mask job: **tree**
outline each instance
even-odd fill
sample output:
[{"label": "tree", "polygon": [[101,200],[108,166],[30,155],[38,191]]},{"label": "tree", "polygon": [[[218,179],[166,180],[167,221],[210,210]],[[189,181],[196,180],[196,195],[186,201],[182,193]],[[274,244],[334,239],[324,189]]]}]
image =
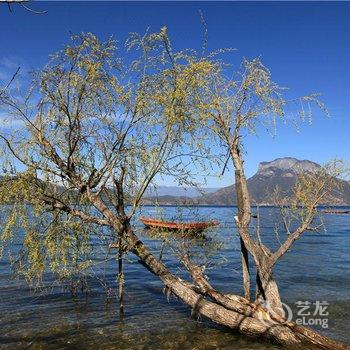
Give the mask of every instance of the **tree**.
[{"label": "tree", "polygon": [[[70,44],[53,56],[49,64],[41,71],[37,73],[28,97],[21,101],[7,93],[2,96],[1,105],[22,122],[21,130],[4,132],[0,135],[4,146],[3,166],[7,176],[1,182],[0,201],[8,212],[1,239],[4,243],[13,237],[16,225],[24,228],[25,234],[23,249],[14,266],[30,280],[41,278],[47,266],[62,279],[87,270],[91,265],[92,239],[97,236],[106,242],[106,249],[112,246],[118,248],[119,273],[119,296],[122,313],[123,277],[122,257],[128,252],[135,254],[143,265],[161,280],[169,293],[176,296],[192,308],[194,312],[250,336],[263,336],[285,344],[313,344],[323,348],[340,349],[345,347],[312,331],[289,322],[276,312],[239,295],[225,295],[216,290],[207,280],[201,268],[193,264],[188,253],[181,254],[181,262],[188,270],[195,284],[183,280],[170,271],[137,236],[131,221],[148,186],[158,174],[172,174],[182,181],[189,179],[189,172],[184,159],[195,160],[207,155],[207,133],[215,130],[224,139],[231,126],[221,117],[234,115],[239,118],[234,136],[227,139],[236,169],[236,186],[240,190],[239,201],[240,212],[238,222],[242,245],[255,259],[265,295],[272,301],[270,284],[266,283],[270,271],[259,252],[256,241],[249,235],[250,206],[245,183],[239,144],[241,122],[240,105],[228,90],[235,87],[233,81],[226,85],[222,63],[215,59],[215,54],[204,56],[191,50],[174,52],[165,28],[158,33],[132,34],[127,43],[131,58],[127,62],[115,55],[115,42],[111,39],[101,43],[93,34],[75,35]],[[266,90],[259,90],[261,80],[268,81],[264,74],[256,76],[255,70],[245,83],[249,88],[253,87],[263,102],[276,108],[274,99],[268,100]],[[230,113],[222,114],[222,108],[227,108]]]},{"label": "tree", "polygon": [[[258,296],[276,313],[281,315],[283,311],[277,284],[273,275],[273,267],[277,262],[292,246],[295,241],[306,231],[317,231],[321,226],[313,224],[318,214],[317,208],[324,200],[337,186],[336,178],[342,175],[344,168],[339,161],[331,162],[315,173],[302,172],[295,186],[293,196],[283,198],[281,213],[287,238],[276,251],[272,251],[262,241],[259,226],[256,234],[251,232],[251,203],[246,179],[244,171],[244,133],[255,133],[259,123],[267,125],[275,125],[277,118],[282,119],[286,117],[286,105],[297,102],[301,107],[300,113],[302,118],[311,117],[311,105],[314,104],[327,112],[323,104],[317,99],[317,95],[304,96],[293,101],[287,101],[283,95],[283,89],[272,81],[270,73],[258,58],[251,61],[244,60],[242,69],[234,80],[228,80],[221,77],[214,77],[212,85],[214,86],[214,99],[208,111],[213,132],[218,135],[232,160],[235,171],[235,185],[237,198],[238,214],[235,218],[241,242],[243,281],[246,299],[250,299],[251,291],[248,254],[252,257],[257,272],[256,281]],[[293,216],[293,225],[286,221],[287,216]]]},{"label": "tree", "polygon": [[[59,278],[68,278],[73,271],[85,271],[91,262],[87,255],[92,236],[102,236],[93,226],[99,225],[111,227],[118,224],[117,234],[110,236],[103,232],[104,239],[111,237],[107,244],[118,248],[120,290],[119,295],[122,311],[123,279],[122,255],[128,250],[127,242],[123,242],[123,232],[127,229],[144,193],[156,174],[176,174],[180,182],[189,180],[185,163],[175,160],[185,154],[187,158],[197,157],[200,152],[202,135],[197,134],[194,125],[200,97],[207,92],[206,74],[218,68],[209,61],[199,61],[186,52],[173,53],[164,27],[160,32],[141,36],[132,34],[126,44],[127,50],[131,52],[132,60],[127,64],[115,55],[115,43],[112,39],[101,44],[93,34],[74,36],[71,44],[53,56],[48,66],[36,74],[30,94],[23,102],[17,101],[9,94],[2,96],[2,104],[7,107],[11,116],[23,124],[25,132],[9,132],[1,135],[6,149],[4,167],[9,176],[2,183],[2,203],[14,204],[8,216],[9,220],[5,226],[3,238],[12,236],[11,227],[17,223],[25,227],[27,233],[22,258],[26,263],[18,263],[27,278],[40,277],[44,270],[46,260]],[[81,207],[88,204],[94,205],[100,213],[109,202],[113,204],[113,211],[107,210],[110,219],[114,217],[113,226],[103,217],[99,217],[91,213],[91,207]],[[27,203],[33,204],[41,223],[33,227],[24,218],[29,215]],[[78,235],[79,230],[92,231],[89,235]],[[50,218],[43,215],[48,209],[54,214]],[[43,232],[38,232],[38,227],[49,227]],[[131,204],[132,209],[128,213],[124,207]]]}]

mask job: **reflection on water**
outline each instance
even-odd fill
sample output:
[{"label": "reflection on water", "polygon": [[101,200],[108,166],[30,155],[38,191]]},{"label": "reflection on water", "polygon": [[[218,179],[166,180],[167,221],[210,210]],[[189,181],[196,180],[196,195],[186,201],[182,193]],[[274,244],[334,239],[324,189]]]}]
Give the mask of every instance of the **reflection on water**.
[{"label": "reflection on water", "polygon": [[[197,349],[273,349],[277,347],[255,340],[249,340],[226,329],[215,325],[205,320],[195,320],[190,317],[191,312],[186,306],[173,298],[168,301],[162,293],[162,286],[158,279],[137,263],[136,259],[130,256],[126,268],[126,316],[122,323],[119,319],[117,302],[113,299],[106,304],[106,295],[95,280],[90,281],[90,293],[73,299],[67,291],[53,286],[50,294],[33,293],[22,280],[10,279],[9,263],[3,260],[0,264],[0,346],[5,349]],[[295,309],[295,302],[299,300],[307,301],[325,300],[329,302],[329,328],[321,331],[333,337],[350,343],[349,327],[350,307],[350,260],[349,256],[350,240],[350,215],[339,216],[331,215],[326,217],[327,232],[316,234],[307,232],[291,251],[279,262],[276,271],[276,277],[284,300]],[[207,274],[216,287],[226,292],[241,293],[240,261],[237,238],[234,233],[232,218],[234,208],[196,208],[196,217],[219,219],[222,223],[221,227],[209,234],[208,239],[220,239],[224,244],[214,256],[220,263],[219,267],[208,270]],[[272,209],[262,208],[261,213],[264,225],[263,232],[265,240],[268,244],[274,245],[273,221],[274,215]],[[164,237],[155,237],[140,228],[142,238],[158,255]],[[105,270],[105,278],[113,285],[115,281],[116,263],[110,263]],[[175,259],[165,252],[164,261],[175,273],[181,273]],[[163,210],[170,216],[175,217],[178,209],[168,207]],[[155,209],[144,207],[143,214]],[[190,216],[191,213],[182,209],[182,214]],[[192,243],[201,245],[203,240]]]}]

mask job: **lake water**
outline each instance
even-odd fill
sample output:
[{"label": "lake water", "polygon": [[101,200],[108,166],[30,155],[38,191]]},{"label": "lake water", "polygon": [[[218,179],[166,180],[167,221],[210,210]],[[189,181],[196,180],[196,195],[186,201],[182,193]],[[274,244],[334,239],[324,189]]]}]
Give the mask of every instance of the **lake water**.
[{"label": "lake water", "polygon": [[[212,349],[270,349],[279,348],[261,341],[251,340],[204,320],[192,319],[190,309],[172,297],[168,300],[162,292],[163,287],[156,277],[151,274],[130,255],[126,267],[126,289],[125,316],[123,320],[119,320],[118,305],[115,298],[106,303],[106,293],[96,280],[90,280],[90,292],[73,298],[67,289],[53,286],[49,294],[32,290],[21,280],[11,278],[9,262],[5,259],[0,264],[0,348],[9,349]],[[276,266],[275,273],[283,299],[292,309],[295,319],[299,310],[296,302],[311,302],[309,311],[314,312],[318,302],[326,301],[328,305],[324,311],[328,316],[317,315],[312,318],[327,319],[328,328],[316,327],[320,331],[334,338],[350,343],[350,215],[326,215],[325,220],[327,231],[318,233],[306,233]],[[198,218],[211,218],[220,220],[222,226],[208,233],[206,248],[219,242],[219,248],[211,259],[219,265],[208,270],[207,274],[215,288],[230,293],[242,293],[238,244],[233,218],[236,207],[204,207],[191,209],[168,207],[162,209],[167,217]],[[274,221],[277,209],[260,208],[263,238],[269,245],[277,245],[274,230]],[[104,276],[111,286],[115,286],[116,264],[113,260],[95,273],[98,278]],[[158,255],[162,240],[150,236],[136,220],[143,241]],[[164,249],[164,261],[175,273],[184,274],[168,247]],[[154,215],[156,210],[150,207],[145,207],[142,214]],[[188,240],[193,247],[201,246],[204,241]]]}]

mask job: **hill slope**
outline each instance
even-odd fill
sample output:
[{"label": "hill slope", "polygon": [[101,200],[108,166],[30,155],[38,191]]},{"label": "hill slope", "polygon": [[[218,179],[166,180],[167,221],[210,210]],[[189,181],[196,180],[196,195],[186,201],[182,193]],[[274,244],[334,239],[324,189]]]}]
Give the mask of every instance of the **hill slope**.
[{"label": "hill slope", "polygon": [[[252,199],[252,204],[268,205],[273,203],[273,199],[272,194],[277,185],[285,195],[289,195],[297,179],[298,174],[302,171],[307,171],[312,172],[317,170],[321,167],[316,163],[306,160],[300,160],[289,157],[284,158],[279,158],[270,162],[264,162],[260,163],[257,173],[247,180],[248,184],[248,188]],[[200,204],[225,205],[236,205],[235,185],[232,185],[221,189],[213,193],[196,198]],[[342,190],[331,194],[332,195],[325,204],[342,205],[350,205],[350,186],[346,181],[339,180],[342,184]]]}]

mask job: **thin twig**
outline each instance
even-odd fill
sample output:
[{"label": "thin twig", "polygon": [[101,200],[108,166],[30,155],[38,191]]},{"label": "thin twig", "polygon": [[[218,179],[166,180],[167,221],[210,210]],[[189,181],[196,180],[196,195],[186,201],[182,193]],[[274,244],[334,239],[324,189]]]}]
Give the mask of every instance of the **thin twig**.
[{"label": "thin twig", "polygon": [[16,3],[21,5],[23,8],[29,12],[40,15],[42,14],[46,14],[48,12],[47,10],[41,11],[36,11],[32,9],[24,4],[25,3],[29,2],[29,0],[0,0],[0,2],[6,3],[8,7],[10,12],[12,13],[13,12],[11,8],[10,4]]},{"label": "thin twig", "polygon": [[0,93],[0,96],[7,90],[12,83],[19,72],[20,68],[19,66],[16,71],[13,75],[9,82],[8,83]]}]

